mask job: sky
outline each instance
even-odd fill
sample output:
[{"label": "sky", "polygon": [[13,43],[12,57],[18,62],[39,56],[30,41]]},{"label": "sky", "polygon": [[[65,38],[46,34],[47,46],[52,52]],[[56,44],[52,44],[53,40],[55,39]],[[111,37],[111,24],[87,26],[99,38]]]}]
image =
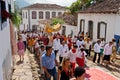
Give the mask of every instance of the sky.
[{"label": "sky", "polygon": [[74,2],[78,0],[24,0],[27,1],[29,3],[46,3],[57,4],[63,6],[69,6]]}]

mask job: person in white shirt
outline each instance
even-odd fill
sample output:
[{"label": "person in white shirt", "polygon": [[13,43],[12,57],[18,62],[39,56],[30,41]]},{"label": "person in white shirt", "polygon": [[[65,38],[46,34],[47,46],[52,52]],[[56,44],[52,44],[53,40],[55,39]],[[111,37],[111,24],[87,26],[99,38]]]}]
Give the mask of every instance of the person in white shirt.
[{"label": "person in white shirt", "polygon": [[56,37],[53,41],[53,46],[55,54],[55,58],[60,48],[60,44],[61,46],[60,42],[59,35],[58,33]]},{"label": "person in white shirt", "polygon": [[62,43],[60,47],[59,54],[59,60],[61,65],[61,63],[63,58],[68,56],[67,53],[69,51],[68,46],[65,42],[66,41],[62,41]]},{"label": "person in white shirt", "polygon": [[72,39],[73,44],[76,44],[77,38],[77,36],[73,36],[75,37]]},{"label": "person in white shirt", "polygon": [[73,45],[73,48],[68,52],[68,56],[70,60],[71,65],[74,72],[76,62],[77,52],[77,45]]},{"label": "person in white shirt", "polygon": [[77,40],[76,44],[79,48],[84,46],[84,41],[81,37],[80,40]]},{"label": "person in white shirt", "polygon": [[94,46],[94,55],[93,62],[95,63],[97,55],[98,55],[98,58],[97,63],[100,63],[100,45],[101,41],[99,40],[98,39]]},{"label": "person in white shirt", "polygon": [[86,55],[90,57],[90,47],[91,45],[88,38],[87,37],[87,42],[85,42],[85,52],[88,54]]},{"label": "person in white shirt", "polygon": [[103,61],[102,62],[103,64],[104,60],[106,60],[106,64],[107,66],[110,62],[110,57],[112,53],[112,42],[110,41],[109,43],[105,45],[103,55],[104,53]]}]

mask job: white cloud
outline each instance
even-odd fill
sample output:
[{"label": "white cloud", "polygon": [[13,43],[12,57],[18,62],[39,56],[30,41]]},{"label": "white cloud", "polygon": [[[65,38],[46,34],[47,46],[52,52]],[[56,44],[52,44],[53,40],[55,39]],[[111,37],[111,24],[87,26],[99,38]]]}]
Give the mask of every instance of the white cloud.
[{"label": "white cloud", "polygon": [[30,3],[47,3],[56,4],[64,6],[69,6],[74,2],[77,0],[24,0]]}]

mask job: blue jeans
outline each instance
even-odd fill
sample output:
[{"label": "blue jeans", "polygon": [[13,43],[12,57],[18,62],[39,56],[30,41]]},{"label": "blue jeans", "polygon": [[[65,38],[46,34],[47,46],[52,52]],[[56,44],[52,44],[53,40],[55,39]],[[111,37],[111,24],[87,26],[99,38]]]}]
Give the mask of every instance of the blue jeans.
[{"label": "blue jeans", "polygon": [[[53,80],[57,80],[57,74],[55,66],[53,69],[47,69],[48,73],[52,76],[53,76]],[[51,77],[49,78],[46,77],[46,80],[51,80]]]}]

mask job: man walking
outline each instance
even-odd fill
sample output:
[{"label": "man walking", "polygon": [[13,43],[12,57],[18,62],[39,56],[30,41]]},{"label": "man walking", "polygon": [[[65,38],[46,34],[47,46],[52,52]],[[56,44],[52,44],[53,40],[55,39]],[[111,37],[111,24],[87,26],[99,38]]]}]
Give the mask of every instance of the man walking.
[{"label": "man walking", "polygon": [[105,61],[106,61],[106,63],[107,67],[110,62],[110,57],[112,53],[112,42],[109,42],[109,43],[105,45],[104,50],[104,55],[102,63]]},{"label": "man walking", "polygon": [[95,63],[97,55],[98,55],[98,58],[97,63],[100,63],[100,42],[102,41],[98,40],[97,41],[94,46],[94,55],[93,62]]},{"label": "man walking", "polygon": [[57,75],[56,68],[56,64],[57,62],[55,58],[55,54],[52,49],[52,46],[46,46],[46,50],[44,54],[42,56],[42,66],[44,70],[46,78],[46,80],[51,80],[51,76],[53,76],[53,80],[57,80]]}]

